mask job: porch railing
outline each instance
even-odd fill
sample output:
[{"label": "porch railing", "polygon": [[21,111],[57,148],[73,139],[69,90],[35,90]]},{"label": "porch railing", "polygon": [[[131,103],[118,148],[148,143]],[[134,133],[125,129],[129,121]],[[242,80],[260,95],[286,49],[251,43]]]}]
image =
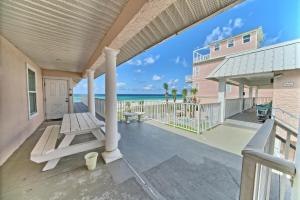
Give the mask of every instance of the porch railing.
[{"label": "porch railing", "polygon": [[[154,120],[158,122],[197,133],[200,133],[213,127],[220,124],[220,103],[206,104],[180,103],[169,102],[168,104],[164,101],[129,101],[125,100],[123,101],[117,101],[117,113],[119,121],[125,121],[124,112],[144,112],[144,118]],[[95,99],[95,109],[96,113],[105,118],[105,100],[101,99]],[[87,106],[87,101],[86,96],[82,97],[82,102]]]},{"label": "porch railing", "polygon": [[242,108],[243,102],[243,98],[238,98],[234,99],[226,99],[225,102],[225,118],[228,118],[239,113],[243,111]]},{"label": "porch railing", "polygon": [[[297,194],[299,187],[299,178],[297,173],[296,175],[296,169],[300,170],[299,159],[300,159],[299,152],[297,152],[297,147],[299,147],[299,142],[297,142],[297,131],[293,128],[288,127],[281,120],[277,120],[276,116],[273,116],[273,119],[269,119],[266,121],[247,145],[242,152],[243,156],[242,174],[241,178],[240,195],[240,200],[254,200],[252,199],[266,200],[270,199],[272,172],[279,174],[279,188],[273,188],[272,194],[278,192],[280,199],[291,199],[287,197],[292,195],[292,199],[298,199]],[[299,122],[299,117],[294,116],[298,122]],[[292,193],[290,189],[292,186]]]},{"label": "porch railing", "polygon": [[269,103],[272,101],[272,97],[257,97],[253,98],[249,97],[250,98],[244,98],[226,99],[225,102],[225,118],[228,118],[232,116],[242,112],[242,111],[247,110],[251,108],[256,104],[264,104]]}]

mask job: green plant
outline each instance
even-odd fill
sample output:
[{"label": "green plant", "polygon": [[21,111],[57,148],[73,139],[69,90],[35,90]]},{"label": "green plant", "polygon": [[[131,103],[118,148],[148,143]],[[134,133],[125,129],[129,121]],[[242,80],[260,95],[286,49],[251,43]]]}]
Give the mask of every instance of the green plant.
[{"label": "green plant", "polygon": [[171,91],[173,98],[175,104],[176,101],[177,91],[174,87]]},{"label": "green plant", "polygon": [[169,97],[168,93],[168,89],[169,87],[167,83],[165,83],[164,82],[163,87],[165,91],[165,92],[164,96],[165,94],[166,103],[168,103],[168,95]]},{"label": "green plant", "polygon": [[196,95],[198,91],[197,88],[192,88],[191,91],[192,99],[193,103],[197,103],[197,100]]},{"label": "green plant", "polygon": [[182,90],[182,92],[183,102],[186,103],[187,101],[187,94],[188,92],[186,88]]}]

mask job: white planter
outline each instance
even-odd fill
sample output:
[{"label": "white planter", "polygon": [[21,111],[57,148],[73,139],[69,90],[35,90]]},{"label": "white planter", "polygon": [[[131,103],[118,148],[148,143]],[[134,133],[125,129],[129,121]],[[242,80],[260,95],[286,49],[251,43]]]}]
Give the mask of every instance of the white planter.
[{"label": "white planter", "polygon": [[86,161],[86,165],[89,171],[90,170],[94,170],[96,168],[98,153],[96,152],[91,152],[87,154],[84,157]]}]

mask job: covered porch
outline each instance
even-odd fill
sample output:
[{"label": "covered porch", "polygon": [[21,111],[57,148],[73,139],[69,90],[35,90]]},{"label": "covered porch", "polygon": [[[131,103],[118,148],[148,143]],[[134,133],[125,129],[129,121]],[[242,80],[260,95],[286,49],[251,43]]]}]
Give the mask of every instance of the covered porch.
[{"label": "covered porch", "polygon": [[[196,199],[200,196],[206,199],[237,199],[239,195],[239,187],[242,157],[238,155],[212,145],[185,136],[183,131],[179,134],[174,133],[172,129],[168,129],[152,125],[146,122],[128,124],[123,122],[118,123],[118,128],[122,138],[119,144],[119,148],[124,158],[106,165],[103,159],[99,158],[96,170],[91,172],[86,170],[84,163],[84,156],[85,152],[63,158],[54,170],[42,172],[43,164],[32,163],[28,158],[33,147],[47,126],[61,123],[61,121],[48,121],[43,123],[33,135],[29,138],[25,142],[1,168],[1,178],[6,181],[1,183],[1,200],[12,199],[117,199]],[[231,131],[235,130],[241,134],[249,134],[246,144],[256,131],[245,128],[229,126],[225,129],[219,129],[226,131],[229,127]],[[75,104],[74,111],[85,112],[88,108],[82,104]],[[91,139],[92,135],[75,138],[74,143]],[[96,151],[105,152],[104,147]]]}]

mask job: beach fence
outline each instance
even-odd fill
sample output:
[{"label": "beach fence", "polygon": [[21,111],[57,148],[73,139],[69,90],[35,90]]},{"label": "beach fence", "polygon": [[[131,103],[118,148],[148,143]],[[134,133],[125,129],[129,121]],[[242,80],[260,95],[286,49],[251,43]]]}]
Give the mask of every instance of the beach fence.
[{"label": "beach fence", "polygon": [[[201,104],[187,103],[180,103],[168,102],[157,100],[153,101],[149,100],[118,100],[117,103],[117,113],[119,121],[125,121],[124,112],[137,112],[144,113],[144,119],[150,119],[158,122],[164,124],[197,133],[200,133],[220,124],[220,103]],[[105,118],[105,100],[101,99],[95,99],[95,109],[96,113]],[[87,97],[83,95],[82,102],[87,106]]]}]

